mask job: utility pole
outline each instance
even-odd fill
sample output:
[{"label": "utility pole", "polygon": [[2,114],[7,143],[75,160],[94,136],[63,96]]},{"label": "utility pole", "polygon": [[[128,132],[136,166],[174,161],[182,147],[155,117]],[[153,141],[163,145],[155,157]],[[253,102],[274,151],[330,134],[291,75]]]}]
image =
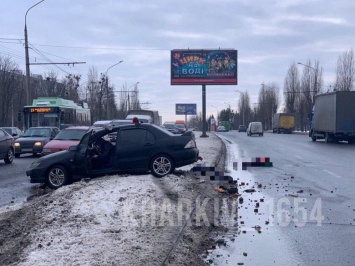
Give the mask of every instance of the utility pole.
[{"label": "utility pole", "polygon": [[[302,65],[312,70],[313,70],[314,74],[314,87],[313,92],[317,93],[317,72],[315,68],[311,66],[304,64],[300,62],[297,63],[301,65]],[[312,102],[312,106],[314,103],[315,94],[313,93]],[[312,92],[312,90],[310,87],[310,92]]]},{"label": "utility pole", "polygon": [[117,63],[113,64],[112,66],[108,67],[105,73],[105,82],[106,98],[106,119],[109,119],[110,114],[109,111],[109,103],[108,98],[109,100],[109,95],[108,78],[108,71],[113,67],[123,62],[123,60],[122,60]]},{"label": "utility pole", "polygon": [[26,105],[30,105],[31,94],[30,93],[30,68],[29,57],[29,53],[28,48],[29,50],[28,43],[27,24],[27,15],[30,9],[31,9],[39,4],[45,0],[42,0],[37,3],[29,8],[26,12],[25,17],[25,26],[24,30],[25,40],[25,51],[26,69]]},{"label": "utility pole", "polygon": [[242,113],[242,124],[245,125],[244,115],[245,113],[245,102],[244,102],[245,100],[244,93],[238,90],[235,90],[235,92],[238,92],[242,94],[242,102],[241,100],[242,106],[242,110],[243,108]]}]

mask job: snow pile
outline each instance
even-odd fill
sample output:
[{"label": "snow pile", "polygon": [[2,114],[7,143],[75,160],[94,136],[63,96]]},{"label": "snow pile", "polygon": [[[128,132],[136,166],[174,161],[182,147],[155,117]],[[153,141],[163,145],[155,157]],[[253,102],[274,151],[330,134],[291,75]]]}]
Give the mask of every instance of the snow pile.
[{"label": "snow pile", "polygon": [[[17,265],[115,265],[160,264],[162,260],[161,254],[168,251],[171,246],[163,244],[171,241],[178,225],[172,218],[172,212],[176,211],[176,206],[170,206],[165,202],[166,194],[157,184],[162,180],[149,175],[116,175],[78,182],[55,191],[48,197],[43,200],[41,208],[36,211],[41,219],[29,234],[33,242],[23,252],[28,255]],[[221,150],[221,141],[213,134],[209,134],[209,138],[200,138],[200,132],[195,132],[197,145],[204,162],[212,162]],[[183,176],[169,175],[162,179],[171,179],[171,184],[179,194],[179,182],[183,182]],[[191,169],[193,165],[177,169],[187,171]],[[150,259],[140,261],[146,254]]]}]

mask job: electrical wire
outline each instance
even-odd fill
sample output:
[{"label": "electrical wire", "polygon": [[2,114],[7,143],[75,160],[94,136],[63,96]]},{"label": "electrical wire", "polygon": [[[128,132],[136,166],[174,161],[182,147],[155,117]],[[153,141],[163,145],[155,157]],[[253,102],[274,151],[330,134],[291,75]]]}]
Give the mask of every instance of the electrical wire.
[{"label": "electrical wire", "polygon": [[142,51],[159,50],[164,50],[169,51],[172,49],[156,48],[131,48],[113,47],[94,47],[76,46],[68,46],[56,45],[38,44],[34,44],[38,46],[51,47],[66,48],[79,49],[83,49],[102,50],[126,50]]},{"label": "electrical wire", "polygon": [[1,38],[0,36],[0,40],[13,40],[20,41],[18,40],[23,40],[25,39],[15,38]]},{"label": "electrical wire", "polygon": [[51,63],[57,68],[63,72],[69,75],[70,73],[66,71],[57,65],[47,57],[44,54],[31,44],[30,44],[32,49],[39,55],[42,56],[43,59],[50,63]]}]

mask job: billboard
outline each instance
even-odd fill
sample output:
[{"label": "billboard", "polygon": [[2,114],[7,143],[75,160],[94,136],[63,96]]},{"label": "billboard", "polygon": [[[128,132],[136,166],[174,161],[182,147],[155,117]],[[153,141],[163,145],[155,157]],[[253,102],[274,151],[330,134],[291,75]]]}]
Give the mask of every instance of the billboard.
[{"label": "billboard", "polygon": [[179,103],[177,104],[176,105],[176,115],[195,115],[197,114],[196,109],[197,111],[197,104],[183,104]]},{"label": "billboard", "polygon": [[237,50],[230,49],[228,50],[178,50],[176,49],[171,51],[171,85],[236,85],[238,80],[237,77]]}]

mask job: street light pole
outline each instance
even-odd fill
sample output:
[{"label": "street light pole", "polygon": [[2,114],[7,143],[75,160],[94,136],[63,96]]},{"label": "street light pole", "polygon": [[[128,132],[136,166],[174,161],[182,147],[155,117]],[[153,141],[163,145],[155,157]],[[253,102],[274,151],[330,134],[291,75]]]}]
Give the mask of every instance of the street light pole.
[{"label": "street light pole", "polygon": [[108,76],[107,76],[109,69],[110,69],[115,66],[123,62],[123,60],[122,60],[117,63],[113,65],[108,68],[107,69],[105,73],[105,81],[106,97],[106,118],[109,119],[109,109],[108,98],[109,94],[108,87]]},{"label": "street light pole", "polygon": [[218,114],[219,112],[217,107],[213,105],[210,105],[213,107],[217,109],[216,123],[217,126],[218,124]]},{"label": "street light pole", "polygon": [[29,53],[28,48],[29,50],[28,43],[27,24],[27,15],[29,11],[29,10],[43,2],[45,0],[42,0],[37,3],[29,8],[26,12],[25,17],[25,26],[24,30],[25,40],[25,52],[26,70],[26,105],[30,105],[30,82],[30,68],[29,57]]},{"label": "street light pole", "polygon": [[241,93],[243,98],[242,103],[243,110],[242,111],[242,121],[243,125],[245,125],[244,121],[245,123],[244,116],[245,111],[244,100],[244,93],[238,90],[235,90],[235,92],[237,92]]},{"label": "street light pole", "polygon": [[140,83],[138,82],[136,82],[136,83],[132,85],[127,88],[128,96],[128,97],[127,111],[130,110],[131,105],[130,100],[130,94],[128,93],[133,92],[129,90],[130,88],[137,85],[138,84]]},{"label": "street light pole", "polygon": [[223,102],[228,105],[228,111],[229,125],[229,130],[231,130],[231,107],[230,102],[226,103],[228,102]]},{"label": "street light pole", "polygon": [[[313,92],[316,93],[317,93],[317,80],[316,73],[316,69],[308,65],[304,64],[300,62],[297,63],[301,65],[302,65],[308,68],[313,70],[314,72],[314,87]],[[312,97],[312,102],[314,102],[314,97]],[[312,91],[311,87],[310,89],[310,93]]]}]

